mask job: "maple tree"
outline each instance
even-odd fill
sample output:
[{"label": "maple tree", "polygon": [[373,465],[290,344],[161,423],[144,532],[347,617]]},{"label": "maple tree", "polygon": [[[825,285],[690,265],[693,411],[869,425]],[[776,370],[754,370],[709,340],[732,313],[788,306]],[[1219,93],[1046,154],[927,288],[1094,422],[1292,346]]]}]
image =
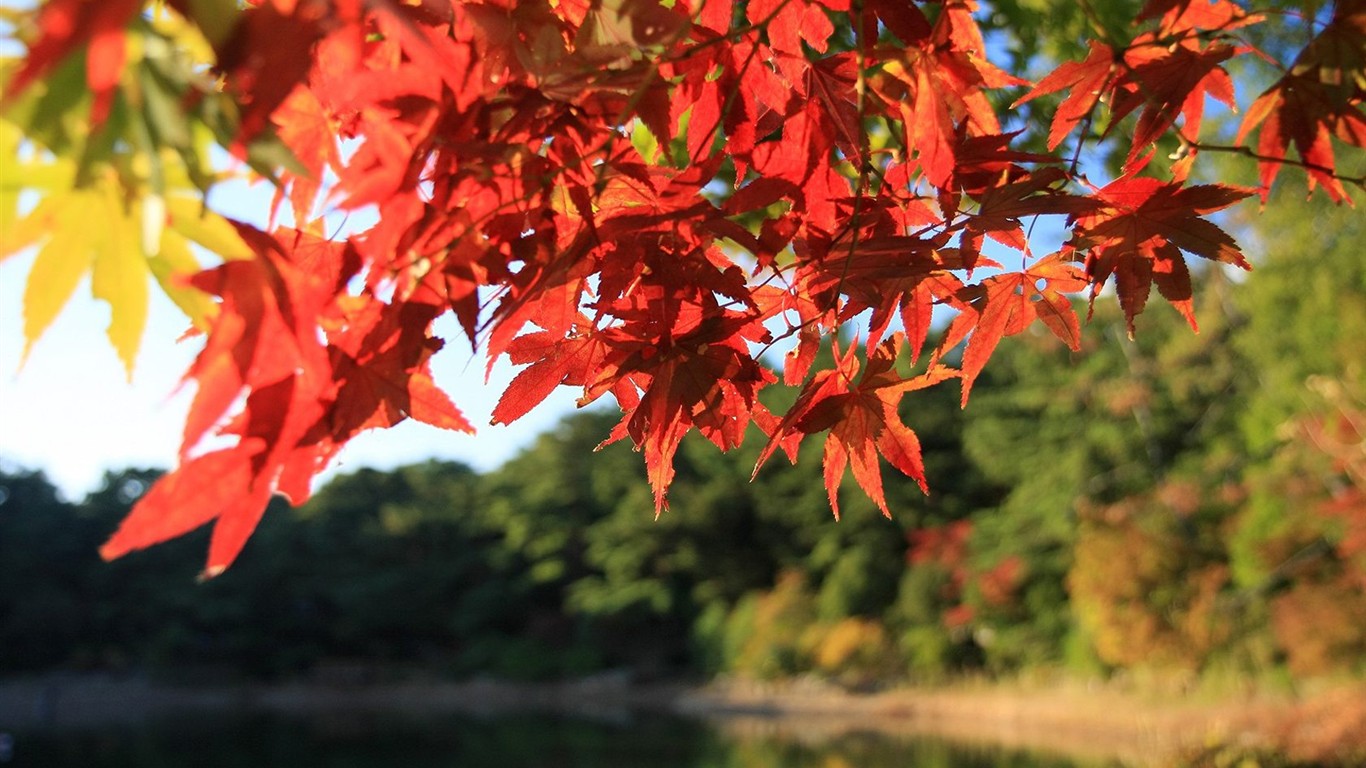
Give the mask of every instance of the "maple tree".
[{"label": "maple tree", "polygon": [[[166,0],[55,0],[3,15],[27,50],[0,70],[0,198],[0,257],[36,247],[24,299],[24,336],[31,346],[87,273],[95,296],[111,303],[110,341],[130,368],[145,326],[149,279],[184,308],[205,346],[185,377],[195,388],[177,468],[147,492],[102,551],[111,558],[214,522],[206,573],[218,573],[235,559],[274,493],[302,503],[314,478],[354,435],[411,418],[456,431],[474,430],[430,373],[436,318],[453,312],[469,344],[522,367],[492,414],[497,424],[519,419],[560,385],[581,389],[581,405],[612,395],[624,415],[607,440],[629,439],[643,453],[657,513],[664,508],[679,442],[694,429],[724,451],[738,446],[753,423],[770,438],[759,463],[823,433],[824,480],[833,509],[846,468],[885,513],[879,456],[925,486],[919,441],[897,413],[904,394],[958,378],[964,402],[998,344],[1039,322],[1074,350],[1082,333],[1073,298],[1094,302],[1111,285],[1132,331],[1153,287],[1195,326],[1188,256],[1248,268],[1235,240],[1208,217],[1268,189],[1287,165],[1338,203],[1366,181],[1338,160],[1366,148],[1366,0],[1252,9],[1226,0],[1148,0],[1121,32],[1082,3],[1092,31],[1081,56],[1036,79],[994,65],[992,14],[971,0],[487,0]],[[209,192],[224,173],[209,153],[217,144],[277,188],[266,230],[215,214]],[[1237,152],[1258,164],[1261,188],[1191,181],[1203,152]],[[786,414],[770,413],[759,393],[780,382],[761,357],[787,349],[780,379],[799,393]],[[375,224],[341,239],[327,234],[323,212],[374,210]],[[1206,96],[1231,107],[1248,103],[1232,138],[1206,120]],[[821,340],[849,332],[829,367],[815,371]],[[1054,248],[1028,235],[1040,220],[1058,237]],[[943,334],[931,334],[936,308],[952,317]],[[1237,94],[1234,75],[1264,87]],[[1105,148],[1118,148],[1118,168],[1105,164]]]}]

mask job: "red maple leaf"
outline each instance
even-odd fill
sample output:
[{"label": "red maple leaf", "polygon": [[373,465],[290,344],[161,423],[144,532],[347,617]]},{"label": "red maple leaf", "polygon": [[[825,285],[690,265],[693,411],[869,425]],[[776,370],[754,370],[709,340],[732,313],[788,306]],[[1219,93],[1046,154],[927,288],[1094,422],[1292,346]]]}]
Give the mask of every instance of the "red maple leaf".
[{"label": "red maple leaf", "polygon": [[1103,42],[1091,41],[1087,58],[1081,62],[1066,62],[1038,82],[1036,86],[1010,106],[1014,109],[1040,96],[1067,89],[1072,91],[1061,103],[1054,114],[1048,137],[1048,149],[1054,149],[1082,121],[1090,118],[1101,98],[1111,92],[1121,72],[1113,49]]},{"label": "red maple leaf", "polygon": [[[1042,79],[1031,91],[1011,105],[1015,108],[1035,98],[1066,89],[1071,91],[1054,114],[1047,143],[1052,150],[1084,120],[1090,120],[1099,103],[1109,98],[1111,130],[1126,116],[1142,106],[1125,164],[1125,174],[1133,174],[1149,161],[1153,143],[1173,126],[1178,117],[1185,117],[1184,137],[1194,142],[1198,137],[1206,94],[1233,107],[1233,80],[1220,64],[1242,51],[1218,40],[1204,45],[1204,34],[1213,29],[1225,31],[1251,22],[1240,10],[1229,11],[1222,3],[1214,6],[1202,2],[1195,4],[1210,10],[1206,13],[1189,6],[1169,11],[1161,32],[1140,34],[1120,54],[1104,43],[1092,40],[1087,58],[1081,62],[1067,62]],[[1164,8],[1148,8],[1151,13],[1161,13]]]},{"label": "red maple leaf", "polygon": [[430,328],[440,309],[415,302],[392,304],[365,300],[356,316],[349,317],[344,331],[328,335],[333,374],[339,387],[325,423],[331,440],[341,444],[363,429],[390,427],[408,417],[441,428],[470,433],[475,431],[445,393],[436,387],[430,369],[430,358],[443,344],[430,335]]},{"label": "red maple leaf", "polygon": [[1005,273],[986,279],[982,284],[962,288],[958,293],[959,304],[963,309],[953,321],[940,348],[946,350],[951,349],[971,334],[961,362],[962,404],[966,406],[972,386],[1002,338],[1021,333],[1037,318],[1074,351],[1080,349],[1080,325],[1067,294],[1081,291],[1088,282],[1080,268],[1064,259],[1060,252],[1041,259],[1022,272]]},{"label": "red maple leaf", "polygon": [[[963,52],[939,47],[907,49],[905,61],[887,69],[899,82],[895,84],[883,78],[880,91],[883,98],[899,106],[907,148],[915,152],[926,179],[936,187],[946,187],[956,164],[956,147],[964,136],[994,135],[1000,133],[1000,126],[983,89],[995,85],[982,70],[982,62]],[[998,85],[1014,84],[1013,80]]]},{"label": "red maple leaf", "polygon": [[262,446],[241,444],[237,448],[209,453],[184,463],[176,470],[158,480],[138,502],[113,535],[99,550],[102,557],[112,559],[189,532],[213,521],[224,521],[221,535],[216,525],[211,542],[206,573],[213,575],[229,565],[264,511],[272,491],[269,484],[255,482],[256,475],[252,460]]},{"label": "red maple leaf", "polygon": [[1112,103],[1112,124],[1142,105],[1124,169],[1126,176],[1135,173],[1151,159],[1153,144],[1174,125],[1179,115],[1184,118],[1182,137],[1191,142],[1198,140],[1205,97],[1209,95],[1231,107],[1235,106],[1233,82],[1221,64],[1239,52],[1231,46],[1216,42],[1202,48],[1193,40],[1181,44],[1162,47],[1147,45],[1131,48],[1125,57],[1126,73]]},{"label": "red maple leaf", "polygon": [[[281,105],[275,110],[272,120],[277,127],[278,136],[292,152],[307,173],[297,174],[286,172],[283,176],[289,183],[288,194],[295,220],[302,224],[311,221],[313,207],[322,188],[325,172],[337,169],[340,159],[336,142],[336,126],[325,112],[321,103],[313,91],[304,87],[296,87]],[[283,184],[276,191],[274,206],[278,206],[287,193]]]},{"label": "red maple leaf", "polygon": [[728,312],[704,318],[701,312],[684,310],[679,328],[692,328],[678,335],[659,339],[658,343],[640,343],[638,335],[619,328],[605,333],[607,344],[613,348],[587,387],[587,399],[611,386],[624,412],[621,426],[606,443],[628,435],[636,446],[643,449],[649,481],[654,490],[656,516],[666,508],[666,494],[673,477],[673,458],[685,434],[693,427],[724,451],[741,444],[749,421],[764,407],[757,401],[758,390],[776,380],[775,376],[751,357],[748,343],[768,338],[768,331],[752,316]]},{"label": "red maple leaf", "polygon": [[1074,216],[1096,209],[1097,203],[1093,199],[1060,191],[1068,176],[1057,167],[1046,167],[1033,172],[1019,171],[1016,178],[1007,180],[1010,170],[1005,170],[995,184],[983,187],[973,193],[979,206],[968,218],[961,238],[962,262],[969,269],[976,264],[984,237],[989,237],[1002,244],[1022,252],[1029,248],[1022,220],[1026,217],[1063,214]]},{"label": "red maple leaf", "polygon": [[795,438],[828,430],[823,453],[824,481],[834,516],[839,519],[838,489],[846,469],[851,466],[856,482],[889,518],[891,514],[884,497],[878,454],[928,492],[919,442],[914,432],[903,424],[897,410],[901,399],[907,392],[921,389],[957,376],[957,372],[939,365],[914,378],[904,379],[894,368],[905,339],[897,333],[873,349],[860,379],[856,344],[841,356],[836,349],[837,368],[818,372],[804,387],[793,406],[775,428],[755,467],[755,474],[780,446],[795,460]]},{"label": "red maple leaf", "polygon": [[[180,466],[161,479],[138,503],[101,550],[106,559],[155,544],[211,521],[216,522],[205,573],[212,576],[231,565],[257,524],[271,495],[279,489],[282,473],[297,445],[325,410],[321,401],[333,388],[327,357],[317,333],[321,280],[292,263],[279,241],[245,227],[238,227],[249,244],[259,249],[260,259],[230,262],[194,278],[197,286],[223,299],[205,347],[189,372],[199,385],[188,416]],[[204,433],[218,424],[217,433],[236,440],[233,446],[196,456],[194,451]],[[245,394],[243,409],[224,424],[219,424],[229,410]],[[292,486],[296,503],[307,497],[296,488]]]},{"label": "red maple leaf", "polygon": [[1361,43],[1366,36],[1366,2],[1337,2],[1331,21],[1298,56],[1289,71],[1250,106],[1235,139],[1240,145],[1253,130],[1260,130],[1256,149],[1260,156],[1261,197],[1264,204],[1291,145],[1297,150],[1308,174],[1310,191],[1320,184],[1334,201],[1350,200],[1336,172],[1333,138],[1358,147],[1366,147],[1366,47]]},{"label": "red maple leaf", "polygon": [[304,82],[312,65],[312,48],[335,25],[327,4],[322,0],[302,0],[296,3],[272,0],[244,9],[231,34],[217,48],[217,66],[224,75],[227,89],[235,96],[242,109],[237,139],[238,146],[243,146],[269,125],[271,115],[297,85]]},{"label": "red maple leaf", "polygon": [[1096,192],[1096,198],[1106,205],[1100,211],[1078,217],[1067,250],[1085,253],[1086,271],[1092,285],[1091,302],[1111,276],[1115,275],[1117,293],[1132,336],[1134,317],[1143,311],[1152,283],[1195,326],[1192,306],[1190,278],[1182,252],[1250,270],[1234,239],[1202,215],[1219,211],[1255,193],[1252,189],[1218,184],[1186,187],[1149,178],[1120,178]]},{"label": "red maple leaf", "polygon": [[1261,21],[1261,14],[1251,14],[1229,0],[1149,0],[1136,18],[1140,21],[1160,17],[1158,37],[1169,38],[1200,30],[1214,30],[1227,31]]},{"label": "red maple leaf", "polygon": [[[897,21],[906,28],[901,34],[916,36],[900,54],[884,62],[882,74],[869,82],[888,108],[901,117],[906,150],[915,154],[925,178],[935,187],[946,188],[956,165],[957,145],[968,137],[1000,134],[996,112],[987,98],[987,89],[1027,84],[990,64],[985,57],[985,47],[979,27],[964,3],[948,3],[928,36],[919,36],[922,18],[917,20],[918,11]],[[901,14],[887,14],[894,19]]]},{"label": "red maple leaf", "polygon": [[922,283],[950,277],[949,271],[965,267],[957,251],[940,249],[947,240],[943,236],[930,239],[907,236],[888,236],[855,240],[851,236],[829,243],[809,240],[810,249],[800,261],[796,279],[801,292],[812,300],[815,307],[834,307],[836,296],[842,294],[847,299],[841,311],[842,319],[873,309],[870,325],[873,335],[879,337],[897,311]]},{"label": "red maple leaf", "polygon": [[[194,277],[194,285],[220,298],[220,307],[203,349],[186,376],[198,385],[187,421],[180,466],[165,477],[139,502],[101,552],[109,558],[159,542],[210,521],[215,523],[206,570],[209,576],[222,571],[235,559],[259,520],[271,495],[279,492],[299,504],[310,494],[310,481],[347,439],[365,428],[392,425],[408,415],[444,427],[470,431],[470,427],[432,382],[426,361],[434,347],[425,332],[436,312],[418,303],[393,307],[372,303],[358,314],[348,314],[339,298],[360,264],[350,244],[327,242],[302,232],[281,229],[274,237],[241,224],[238,233],[257,252],[254,260],[232,261]],[[230,447],[198,454],[201,439],[211,430],[234,442]]]},{"label": "red maple leaf", "polygon": [[313,259],[305,266],[293,257],[309,253],[310,236],[297,232],[283,241],[240,223],[236,229],[258,255],[258,259],[228,262],[191,279],[196,287],[220,298],[219,314],[208,334],[206,344],[185,376],[198,387],[188,413],[181,452],[186,459],[205,435],[223,417],[246,389],[257,389],[295,377],[299,371],[325,371],[328,367],[327,356],[318,333],[318,321],[348,270],[339,253],[326,261]]},{"label": "red maple leaf", "polygon": [[586,386],[592,374],[598,371],[605,351],[603,341],[589,331],[586,317],[581,319],[579,325],[569,337],[549,331],[538,331],[518,337],[508,347],[510,362],[515,365],[527,365],[510,383],[492,413],[492,424],[509,424],[520,418],[544,400],[558,386]]}]

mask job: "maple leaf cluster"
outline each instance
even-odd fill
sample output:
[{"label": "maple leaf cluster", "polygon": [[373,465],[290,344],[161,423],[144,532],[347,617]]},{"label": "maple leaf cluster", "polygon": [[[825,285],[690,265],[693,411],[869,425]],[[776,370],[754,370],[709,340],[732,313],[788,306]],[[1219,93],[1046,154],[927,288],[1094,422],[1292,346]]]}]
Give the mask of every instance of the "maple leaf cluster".
[{"label": "maple leaf cluster", "polygon": [[[582,405],[611,394],[624,416],[608,440],[630,439],[643,453],[658,512],[665,507],[674,454],[691,430],[729,451],[756,425],[769,439],[759,462],[824,433],[824,479],[834,511],[845,469],[885,513],[880,460],[926,485],[919,441],[898,412],[903,394],[957,378],[964,402],[1000,341],[1040,323],[1074,350],[1081,346],[1076,304],[1112,285],[1131,328],[1153,287],[1193,323],[1189,256],[1248,268],[1236,242],[1208,218],[1258,190],[1187,181],[1202,150],[1240,151],[1261,163],[1262,197],[1283,166],[1296,165],[1337,201],[1362,182],[1338,171],[1333,149],[1366,147],[1366,1],[1338,0],[1327,13],[1300,17],[1308,42],[1254,101],[1232,146],[1202,138],[1206,97],[1236,106],[1231,63],[1278,61],[1243,34],[1266,18],[1226,0],[1148,0],[1129,40],[1093,39],[1082,61],[1062,62],[1036,83],[993,65],[974,0],[484,0],[260,0],[251,3],[175,0],[146,12],[141,1],[49,0],[20,24],[28,51],[5,85],[6,116],[21,127],[50,118],[59,83],[82,82],[89,95],[82,119],[92,134],[123,129],[165,144],[199,126],[277,185],[276,208],[295,223],[267,231],[236,223],[228,261],[166,283],[213,299],[196,319],[205,347],[185,377],[196,386],[178,466],[141,500],[103,551],[110,558],[214,521],[209,573],[231,564],[275,492],[301,503],[313,478],[355,434],[412,418],[454,430],[472,429],[430,374],[434,320],[452,312],[469,343],[523,367],[493,411],[496,424],[517,420],[561,385],[580,389]],[[175,14],[209,60],[183,77],[146,76],[152,14]],[[1126,145],[1121,169],[1103,186],[1088,181],[1087,147],[1106,140]],[[375,225],[337,241],[324,238],[319,209],[377,212]],[[780,380],[760,356],[788,348],[780,379],[799,392],[786,413],[771,414],[759,394]],[[1052,220],[1065,239],[1037,254],[1026,227]],[[1002,125],[1047,112],[1045,141]],[[854,328],[827,368],[816,367],[822,343]],[[1163,144],[1176,144],[1175,164],[1154,163]],[[931,334],[938,309],[948,321],[943,334]],[[52,131],[26,132],[39,145]]]}]

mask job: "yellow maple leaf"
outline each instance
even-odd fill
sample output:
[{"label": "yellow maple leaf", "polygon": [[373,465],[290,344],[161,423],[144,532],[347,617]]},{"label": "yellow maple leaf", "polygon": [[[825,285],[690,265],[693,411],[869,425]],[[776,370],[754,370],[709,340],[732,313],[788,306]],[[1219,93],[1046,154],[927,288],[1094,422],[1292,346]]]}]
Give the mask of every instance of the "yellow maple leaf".
[{"label": "yellow maple leaf", "polygon": [[[0,259],[29,248],[38,248],[24,291],[24,358],[73,296],[83,277],[91,276],[91,295],[109,304],[112,313],[107,336],[130,376],[146,324],[150,278],[187,316],[196,327],[206,327],[216,309],[212,299],[188,285],[185,279],[202,268],[201,259],[191,246],[196,245],[222,259],[249,258],[250,251],[227,220],[204,207],[192,187],[183,187],[165,197],[149,193],[130,195],[125,180],[111,167],[104,167],[78,185],[73,162],[56,157],[47,162],[34,161],[7,163],[0,170],[0,196],[0,203]],[[37,197],[37,203],[24,215],[15,212],[24,193]],[[65,171],[66,184],[57,183]]]}]

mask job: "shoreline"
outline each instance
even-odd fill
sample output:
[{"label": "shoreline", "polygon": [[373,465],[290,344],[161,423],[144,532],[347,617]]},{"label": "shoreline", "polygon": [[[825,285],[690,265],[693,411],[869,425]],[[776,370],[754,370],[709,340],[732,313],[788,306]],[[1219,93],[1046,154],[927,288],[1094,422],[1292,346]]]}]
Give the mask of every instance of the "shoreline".
[{"label": "shoreline", "polygon": [[304,718],[337,715],[420,717],[451,715],[486,717],[533,712],[626,723],[637,712],[698,719],[733,735],[774,735],[799,741],[818,741],[861,730],[906,737],[921,736],[1045,752],[1087,760],[1112,760],[1137,768],[1170,764],[1174,758],[1217,744],[1272,751],[1299,760],[1324,760],[1326,755],[1366,753],[1366,683],[1330,684],[1300,696],[1256,690],[1244,695],[1203,696],[1127,690],[1111,685],[964,682],[942,686],[855,693],[807,679],[773,683],[727,681],[696,685],[678,682],[638,683],[619,673],[562,682],[523,683],[486,679],[457,682],[429,679],[401,681],[301,681],[271,684],[253,682],[194,686],[164,683],[137,676],[61,673],[0,682],[0,732],[67,731],[129,725],[175,716],[261,713]]}]

